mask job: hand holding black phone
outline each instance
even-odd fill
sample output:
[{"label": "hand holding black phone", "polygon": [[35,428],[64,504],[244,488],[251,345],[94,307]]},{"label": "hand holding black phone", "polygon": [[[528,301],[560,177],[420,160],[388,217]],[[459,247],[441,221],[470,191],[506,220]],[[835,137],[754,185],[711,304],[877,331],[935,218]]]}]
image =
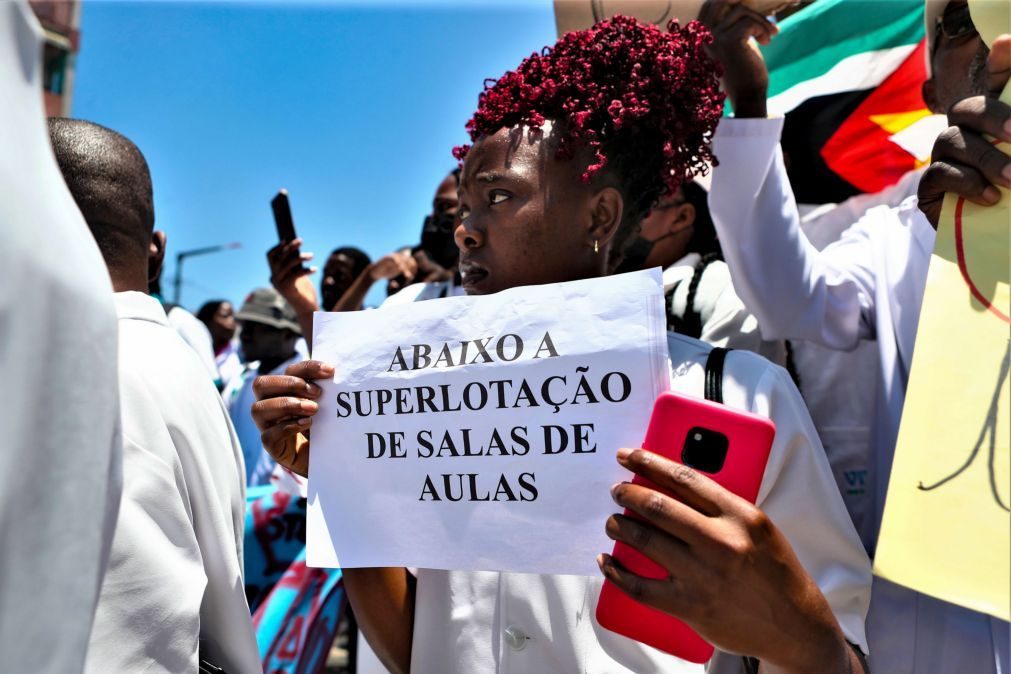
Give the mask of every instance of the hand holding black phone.
[{"label": "hand holding black phone", "polygon": [[296,234],[291,213],[287,190],[282,188],[271,201],[272,208],[279,239],[282,243],[288,243],[292,241],[296,238]]}]

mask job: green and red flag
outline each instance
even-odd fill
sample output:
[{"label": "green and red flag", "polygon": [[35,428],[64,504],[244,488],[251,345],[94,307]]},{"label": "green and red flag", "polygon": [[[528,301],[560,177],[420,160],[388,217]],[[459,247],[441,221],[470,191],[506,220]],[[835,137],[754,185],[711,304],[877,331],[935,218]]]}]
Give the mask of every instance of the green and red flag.
[{"label": "green and red flag", "polygon": [[923,0],[817,0],[781,22],[779,35],[762,51],[770,72],[769,115],[786,115],[782,143],[792,186],[799,203],[816,204],[838,202],[856,194],[876,192],[893,184],[907,172],[924,164],[935,136],[945,125],[941,116],[932,116],[921,97],[921,86],[926,77]]}]

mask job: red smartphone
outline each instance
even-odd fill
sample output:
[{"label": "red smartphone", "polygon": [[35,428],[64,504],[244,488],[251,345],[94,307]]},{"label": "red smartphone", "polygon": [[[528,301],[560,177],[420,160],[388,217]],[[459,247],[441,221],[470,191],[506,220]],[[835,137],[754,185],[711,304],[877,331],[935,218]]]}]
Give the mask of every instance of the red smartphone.
[{"label": "red smartphone", "polygon": [[[693,467],[729,490],[753,503],[757,498],[775,435],[775,426],[769,419],[702,399],[666,392],[657,397],[642,447],[674,461]],[[692,662],[704,663],[712,657],[714,648],[686,624],[663,612],[636,602],[609,581],[605,580],[597,603],[596,618],[601,627]],[[625,543],[616,542],[612,555],[625,569],[647,578],[665,578],[668,574],[665,569]],[[636,475],[631,482],[663,491],[650,481]],[[627,509],[624,515],[641,519]]]},{"label": "red smartphone", "polygon": [[287,193],[286,189],[281,189],[271,201],[271,205],[274,217],[278,235],[280,241],[286,243],[294,240],[296,236]]}]

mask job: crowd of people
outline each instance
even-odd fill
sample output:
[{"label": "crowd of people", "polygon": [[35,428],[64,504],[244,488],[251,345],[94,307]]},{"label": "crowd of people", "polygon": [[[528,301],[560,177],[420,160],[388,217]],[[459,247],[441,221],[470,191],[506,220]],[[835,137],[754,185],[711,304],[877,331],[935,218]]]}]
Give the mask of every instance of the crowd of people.
[{"label": "crowd of people", "polygon": [[[908,380],[927,272],[944,193],[992,206],[1011,185],[1011,161],[986,136],[1011,142],[1011,108],[996,99],[1011,75],[1011,34],[986,47],[964,0],[925,0],[928,70],[923,100],[951,123],[935,144],[930,164],[899,182],[903,193],[857,198],[834,208],[829,239],[799,215],[779,144],[783,120],[767,116],[768,71],[754,44],[776,40],[776,23],[739,0],[707,0],[697,21],[662,29],[621,15],[568,34],[485,85],[467,129],[471,144],[453,149],[459,164],[437,185],[417,242],[374,260],[355,246],[337,247],[326,259],[318,292],[310,277],[317,272],[298,237],[267,250],[261,286],[239,302],[213,299],[194,314],[161,298],[158,281],[169,238],[156,228],[152,180],[142,149],[120,133],[90,121],[43,117],[39,95],[38,29],[23,2],[0,7],[1,162],[7,197],[2,202],[0,359],[21,391],[2,409],[9,435],[0,516],[5,574],[0,575],[0,671],[263,672],[244,579],[246,490],[269,485],[304,498],[314,415],[326,408],[316,381],[333,377],[336,364],[310,359],[314,311],[360,311],[372,286],[386,283],[385,312],[408,303],[662,267],[672,391],[699,397],[713,347],[731,348],[721,367],[724,404],[770,418],[778,429],[757,503],[747,503],[701,473],[640,450],[616,448],[618,464],[667,491],[623,481],[612,489],[616,513],[626,507],[642,517],[615,515],[601,524],[609,537],[644,552],[670,572],[665,579],[643,578],[602,553],[598,578],[384,567],[342,569],[343,586],[365,647],[391,672],[692,672],[687,663],[599,627],[592,609],[605,578],[638,601],[680,618],[716,647],[709,672],[1008,673],[1009,624],[872,576],[871,567]],[[847,500],[832,447],[814,410],[830,405],[837,376],[875,403],[863,454],[872,467],[867,500]],[[878,348],[877,371],[849,373],[797,366],[795,350],[849,351],[869,341]]]}]

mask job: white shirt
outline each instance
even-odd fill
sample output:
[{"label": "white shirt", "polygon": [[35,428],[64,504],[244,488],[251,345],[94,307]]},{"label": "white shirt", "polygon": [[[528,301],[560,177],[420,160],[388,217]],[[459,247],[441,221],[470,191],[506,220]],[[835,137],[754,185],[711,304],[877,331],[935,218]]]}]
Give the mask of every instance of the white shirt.
[{"label": "white shirt", "polygon": [[221,352],[215,354],[215,362],[222,389],[227,388],[230,382],[237,377],[241,376],[244,370],[244,365],[241,358],[238,345],[238,341],[233,339]]},{"label": "white shirt", "polygon": [[222,402],[194,353],[171,328],[159,301],[143,293],[125,292],[114,295],[119,316],[120,353],[119,357],[124,439],[124,491],[109,567],[101,593],[86,668],[87,672],[196,671],[198,654],[228,672],[260,672],[259,656],[245,595],[242,571],[245,495],[241,454]]},{"label": "white shirt", "polygon": [[191,313],[180,306],[173,306],[167,313],[169,323],[179,334],[182,338],[194,351],[198,355],[200,362],[210,377],[212,381],[218,381],[220,377],[215,359],[213,347],[213,340],[207,327]]},{"label": "white shirt", "polygon": [[[896,207],[884,205],[869,209],[837,241],[819,252],[801,232],[779,145],[782,119],[727,119],[720,122],[713,149],[721,164],[714,170],[710,208],[738,294],[758,318],[764,338],[804,338],[834,349],[853,349],[862,340],[875,339],[879,356],[871,448],[874,461],[867,481],[875,495],[874,532],[878,530],[905,395],[919,315],[935,233],[911,197]],[[960,672],[1007,674],[1009,624],[932,598],[876,578],[868,626],[871,671],[917,674]]]},{"label": "white shirt", "polygon": [[[692,308],[699,315],[702,325],[700,340],[713,346],[753,351],[779,365],[785,364],[785,349],[782,341],[768,341],[763,339],[754,316],[749,312],[734,291],[729,270],[725,262],[716,260],[706,266],[699,281]],[[669,301],[676,316],[684,317],[689,309],[687,305],[690,283],[701,257],[698,253],[690,253],[663,271],[663,281],[665,295],[673,289],[673,294]]]},{"label": "white shirt", "polygon": [[[601,628],[595,620],[596,603],[603,578],[458,571],[418,570],[411,671],[449,673],[632,672],[702,672],[702,666],[685,662]],[[784,370],[751,353],[736,350],[727,356],[722,384],[726,405],[766,416],[776,423],[777,433],[757,502],[789,539],[801,563],[822,589],[847,639],[865,649],[864,624],[871,584],[870,565],[837,490],[823,451],[799,394]],[[698,397],[703,391],[704,366],[710,347],[694,339],[672,333],[668,335],[673,390]],[[743,672],[743,659],[718,651],[708,666],[708,672]]]},{"label": "white shirt", "polygon": [[413,302],[446,297],[461,296],[466,294],[464,289],[456,284],[451,280],[428,283],[417,283],[409,285],[393,295],[388,297],[381,303],[380,307],[396,306]]},{"label": "white shirt", "polygon": [[110,280],[97,246],[68,190],[52,154],[42,101],[42,30],[26,2],[0,2],[0,217],[0,367],[6,386],[0,411],[0,608],[0,671],[42,673],[81,672],[100,586],[106,567],[120,498],[122,451],[116,357],[117,332]]},{"label": "white shirt", "polygon": [[[879,358],[876,342],[863,340],[850,352],[833,349],[812,341],[790,340],[795,371],[798,375],[799,387],[827,454],[845,503],[867,551],[873,551],[878,529],[876,495],[868,481],[874,461],[872,449],[872,424],[875,414],[875,398],[879,367]],[[838,204],[829,204],[807,209],[800,204],[802,231],[816,249],[821,250],[838,240],[847,229],[873,207],[884,205],[894,207],[916,193],[924,168],[908,171],[896,184],[876,193],[858,195]]]}]

